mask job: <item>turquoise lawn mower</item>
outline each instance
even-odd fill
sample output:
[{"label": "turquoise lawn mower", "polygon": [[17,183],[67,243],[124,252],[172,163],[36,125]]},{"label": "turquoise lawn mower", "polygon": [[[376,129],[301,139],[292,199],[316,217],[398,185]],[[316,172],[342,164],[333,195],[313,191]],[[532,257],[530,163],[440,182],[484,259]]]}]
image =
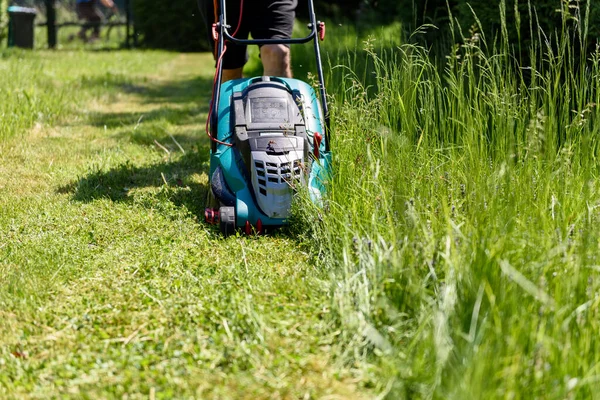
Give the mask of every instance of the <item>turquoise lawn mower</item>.
[{"label": "turquoise lawn mower", "polygon": [[[325,35],[325,24],[316,20],[312,0],[308,1],[310,20],[308,26],[310,33],[304,38],[254,40],[232,38],[227,21],[225,0],[220,0],[220,14],[217,22],[213,26],[213,37],[216,42],[217,65],[207,132],[211,140],[209,203],[205,211],[205,221],[218,226],[225,237],[239,230],[247,234],[260,233],[286,225],[289,217],[293,198],[300,188],[306,188],[312,201],[320,205],[325,194],[325,183],[330,175],[331,157],[329,131],[329,117],[319,45],[319,40],[323,40]],[[309,84],[297,79],[263,76],[233,80],[220,84],[223,70],[221,60],[226,48],[226,41],[240,45],[297,44],[313,42],[319,82],[319,96]]]}]

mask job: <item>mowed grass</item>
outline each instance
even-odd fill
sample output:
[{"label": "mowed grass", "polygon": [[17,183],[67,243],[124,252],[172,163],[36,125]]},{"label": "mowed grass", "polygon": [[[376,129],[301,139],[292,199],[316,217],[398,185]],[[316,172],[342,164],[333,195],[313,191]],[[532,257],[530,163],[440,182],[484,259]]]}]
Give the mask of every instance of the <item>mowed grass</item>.
[{"label": "mowed grass", "polygon": [[15,122],[2,124],[0,150],[0,398],[112,398],[126,396],[130,398],[369,398],[360,372],[336,362],[335,355],[341,351],[339,331],[331,318],[331,272],[317,264],[308,246],[290,235],[222,238],[216,229],[203,224],[202,217],[207,189],[208,143],[203,130],[214,66],[211,56],[145,52],[5,52],[1,61],[3,90],[10,97],[0,107]]}]

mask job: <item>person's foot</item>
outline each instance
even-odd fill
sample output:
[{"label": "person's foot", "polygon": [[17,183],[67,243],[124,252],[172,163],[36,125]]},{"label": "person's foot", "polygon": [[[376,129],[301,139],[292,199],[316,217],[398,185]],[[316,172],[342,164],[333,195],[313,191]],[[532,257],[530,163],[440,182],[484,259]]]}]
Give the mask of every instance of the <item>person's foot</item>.
[{"label": "person's foot", "polygon": [[86,42],[91,44],[97,42],[99,39],[99,35],[97,34],[92,34],[88,41]]}]

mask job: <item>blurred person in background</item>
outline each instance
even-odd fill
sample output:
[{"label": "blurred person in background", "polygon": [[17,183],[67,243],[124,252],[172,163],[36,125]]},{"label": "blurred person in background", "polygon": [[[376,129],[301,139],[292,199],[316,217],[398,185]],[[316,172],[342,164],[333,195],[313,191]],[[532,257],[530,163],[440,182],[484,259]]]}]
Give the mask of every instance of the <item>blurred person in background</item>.
[{"label": "blurred person in background", "polygon": [[[104,19],[104,16],[98,7],[98,0],[76,0],[76,11],[79,19],[86,21],[77,35],[78,37],[85,42],[91,43],[99,39],[100,35],[100,30],[101,24]],[[113,0],[99,0],[106,7],[110,9],[116,14],[118,10]],[[88,40],[87,31],[91,29],[92,33]],[[74,40],[74,35],[69,38]]]}]

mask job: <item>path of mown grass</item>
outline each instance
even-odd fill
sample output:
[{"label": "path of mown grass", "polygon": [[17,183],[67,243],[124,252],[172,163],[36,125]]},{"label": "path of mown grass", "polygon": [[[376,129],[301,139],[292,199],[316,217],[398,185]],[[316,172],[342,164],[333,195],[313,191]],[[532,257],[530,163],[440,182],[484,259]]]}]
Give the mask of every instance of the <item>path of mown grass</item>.
[{"label": "path of mown grass", "polygon": [[146,397],[251,398],[363,398],[349,372],[333,364],[337,331],[329,323],[328,272],[317,269],[297,241],[283,234],[261,238],[233,237],[226,240],[199,220],[207,188],[208,142],[202,134],[213,64],[209,55],[179,55],[163,53],[65,53],[35,55],[10,55],[1,60],[4,69],[17,70],[13,63],[20,63],[22,69],[41,64],[40,70],[51,79],[49,96],[59,93],[64,110],[58,110],[51,124],[39,118],[30,129],[0,140],[0,398],[72,396],[78,398]]}]

